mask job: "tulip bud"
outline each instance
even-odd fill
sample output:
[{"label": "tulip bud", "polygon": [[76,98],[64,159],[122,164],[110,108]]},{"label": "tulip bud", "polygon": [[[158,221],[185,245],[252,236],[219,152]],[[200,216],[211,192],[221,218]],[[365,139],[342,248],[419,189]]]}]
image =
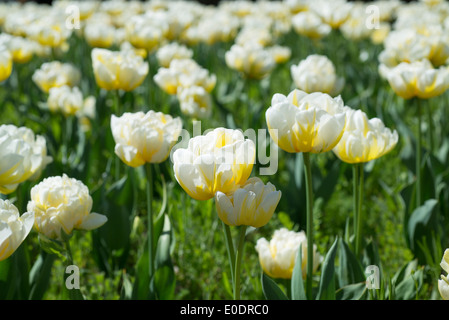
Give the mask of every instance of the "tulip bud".
[{"label": "tulip bud", "polygon": [[227,195],[219,191],[215,195],[215,202],[219,218],[228,225],[235,226],[245,225],[260,228],[269,222],[279,202],[281,195],[281,191],[276,191],[275,186],[269,183],[265,186],[261,179],[256,177],[248,179],[245,184],[231,194]]},{"label": "tulip bud", "polygon": [[[304,231],[296,232],[287,230],[286,228],[281,228],[283,229],[276,230],[272,238],[269,242],[264,238],[257,240],[256,249],[259,255],[259,260],[263,270],[268,275],[273,278],[291,279],[297,255],[299,251],[299,247],[302,246],[302,275],[305,279],[307,272],[307,239]],[[315,272],[321,262],[322,258],[316,250],[316,246],[314,244],[313,265],[313,271]]]}]

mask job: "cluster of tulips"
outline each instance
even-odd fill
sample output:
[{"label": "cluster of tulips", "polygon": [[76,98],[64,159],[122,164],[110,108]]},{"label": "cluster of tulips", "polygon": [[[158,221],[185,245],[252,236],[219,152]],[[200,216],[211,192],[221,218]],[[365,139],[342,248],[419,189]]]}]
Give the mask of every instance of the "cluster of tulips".
[{"label": "cluster of tulips", "polygon": [[[115,143],[113,160],[115,176],[104,178],[120,180],[121,173],[144,169],[146,185],[147,241],[144,245],[148,260],[146,274],[135,281],[145,281],[146,297],[154,297],[150,292],[158,273],[165,265],[158,262],[160,245],[166,235],[157,231],[155,219],[156,165],[171,161],[172,178],[194,201],[214,200],[217,214],[222,223],[229,262],[234,299],[240,299],[245,240],[250,232],[270,223],[283,196],[274,184],[254,175],[253,168],[256,161],[256,141],[246,138],[243,130],[256,129],[256,124],[245,119],[241,129],[220,126],[184,141],[183,132],[194,120],[210,118],[217,111],[219,103],[212,94],[221,80],[211,66],[202,66],[194,57],[195,50],[219,43],[229,43],[222,62],[247,84],[246,90],[263,91],[261,83],[285,65],[297,48],[280,45],[280,39],[293,31],[298,40],[307,38],[311,47],[326,45],[326,39],[339,31],[346,40],[356,43],[366,40],[385,48],[379,55],[379,72],[371,76],[385,79],[397,95],[408,102],[412,98],[418,121],[416,137],[415,208],[424,205],[422,143],[422,106],[427,99],[442,95],[449,87],[449,3],[428,0],[408,5],[395,1],[375,1],[369,4],[377,9],[377,25],[371,28],[367,16],[368,4],[325,0],[288,0],[277,2],[224,1],[217,8],[186,1],[55,1],[52,6],[10,3],[0,4],[0,84],[5,87],[15,81],[22,94],[27,95],[24,85],[35,86],[43,100],[31,105],[37,112],[61,116],[61,143],[65,145],[73,136],[73,118],[78,120],[77,128],[85,133],[105,124]],[[313,299],[322,297],[325,283],[326,266],[335,254],[334,245],[324,259],[318,250],[314,224],[313,162],[323,153],[332,152],[338,159],[352,167],[353,183],[353,205],[351,250],[356,260],[361,259],[364,248],[364,165],[385,155],[395,148],[400,139],[398,132],[385,126],[381,117],[370,117],[361,106],[347,106],[340,95],[348,83],[328,56],[315,53],[290,66],[291,89],[275,94],[256,112],[249,97],[240,99],[241,107],[262,115],[262,126],[267,128],[273,144],[289,154],[301,154],[306,194],[306,229],[299,231],[283,228],[276,230],[271,239],[259,238],[255,247],[263,272],[273,279],[292,279],[292,299]],[[9,123],[0,124],[0,261],[10,259],[31,231],[37,232],[42,247],[62,246],[69,262],[74,262],[69,244],[73,230],[95,230],[108,223],[108,213],[92,213],[93,201],[86,184],[67,175],[43,177],[43,172],[56,161],[68,166],[73,159],[68,156],[68,150],[47,150],[47,140],[30,128]],[[155,93],[167,93],[180,110],[165,112],[157,103]],[[27,79],[19,79],[14,70],[36,60],[44,61]],[[75,49],[88,57],[88,65],[78,66],[63,57]],[[442,298],[449,299],[449,280],[443,274],[437,285]],[[277,285],[262,277],[266,298],[273,298]],[[19,212],[24,206],[17,190],[30,186],[26,212]],[[443,255],[441,267],[449,273],[449,248]],[[93,89],[82,85],[87,72],[95,79]],[[145,111],[136,109],[136,98],[143,99]],[[312,276],[322,265],[320,283]],[[238,229],[238,240],[234,242],[231,227]],[[70,47],[72,38],[79,39],[78,47]],[[176,145],[181,137],[185,144]],[[256,117],[250,111],[245,117]],[[427,126],[432,128],[431,115]]]}]

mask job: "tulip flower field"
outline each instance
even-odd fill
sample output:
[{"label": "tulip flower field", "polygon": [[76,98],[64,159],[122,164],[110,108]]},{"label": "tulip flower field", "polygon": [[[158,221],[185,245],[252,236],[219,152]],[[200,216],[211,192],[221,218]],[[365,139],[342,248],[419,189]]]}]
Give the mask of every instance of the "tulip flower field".
[{"label": "tulip flower field", "polygon": [[90,1],[63,1],[49,5],[13,2],[0,3],[0,299],[21,300],[449,300],[449,1],[429,0],[406,2],[381,0],[366,2],[339,0],[223,1],[214,6],[192,1]]}]

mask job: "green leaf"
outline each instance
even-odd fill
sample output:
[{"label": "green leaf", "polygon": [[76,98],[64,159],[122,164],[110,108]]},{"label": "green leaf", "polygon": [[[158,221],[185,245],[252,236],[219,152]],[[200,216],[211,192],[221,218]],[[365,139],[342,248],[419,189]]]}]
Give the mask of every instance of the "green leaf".
[{"label": "green leaf", "polygon": [[16,273],[12,259],[10,257],[0,262],[0,299],[3,300],[13,299],[15,292],[16,287],[14,281]]},{"label": "green leaf", "polygon": [[331,247],[328,253],[325,258],[322,268],[319,290],[317,296],[317,300],[331,299],[335,299],[335,270],[334,266],[335,258],[337,252],[339,239],[337,238]]},{"label": "green leaf", "polygon": [[[427,241],[432,241],[432,232],[438,227],[435,223],[435,218],[437,214],[437,207],[438,201],[434,199],[431,199],[426,201],[423,205],[415,209],[410,217],[408,221],[407,228],[408,239],[410,246],[410,248],[421,263],[425,263],[425,253],[420,249],[419,242],[423,242],[423,239],[427,239]],[[432,247],[432,243],[428,242],[428,247]]]},{"label": "green leaf", "polygon": [[296,259],[293,271],[291,284],[291,288],[292,300],[307,300],[306,294],[305,292],[303,280],[302,265],[302,245],[300,245]]},{"label": "green leaf", "polygon": [[423,282],[423,271],[424,270],[420,269],[415,272],[413,272],[409,275],[401,282],[399,284],[395,284],[395,288],[394,295],[396,300],[411,300],[417,298],[417,294],[420,290],[422,286]]},{"label": "green leaf", "polygon": [[51,239],[40,233],[39,232],[38,238],[39,244],[42,249],[47,253],[56,255],[64,261],[66,259],[66,255],[67,251],[63,243],[57,240]]},{"label": "green leaf", "polygon": [[347,244],[341,238],[340,242],[339,257],[339,265],[337,269],[337,278],[339,281],[339,286],[342,287],[352,284],[358,283],[364,281],[365,277],[362,267],[355,255],[352,252]]},{"label": "green leaf", "polygon": [[157,248],[156,255],[155,259],[156,269],[154,277],[154,286],[156,294],[159,299],[164,300],[172,299],[174,295],[176,280],[173,266],[170,254],[170,246],[172,239],[171,224],[167,214],[164,214],[164,221],[163,230],[159,238]]},{"label": "green leaf", "polygon": [[361,283],[357,283],[348,285],[341,288],[337,290],[336,295],[337,300],[362,300],[366,299],[367,293],[367,289],[366,284],[367,283],[363,282]]},{"label": "green leaf", "polygon": [[133,290],[133,286],[126,272],[123,272],[122,275],[122,288],[120,296],[120,300],[131,300],[132,298]]},{"label": "green leaf", "polygon": [[276,284],[274,280],[273,280],[262,272],[261,280],[263,292],[267,300],[289,300],[280,287]]},{"label": "green leaf", "polygon": [[171,263],[163,266],[159,268],[155,271],[154,280],[154,285],[156,292],[157,298],[160,300],[169,300],[173,299],[175,290],[176,282],[175,275],[173,267]]},{"label": "green leaf", "polygon": [[36,261],[31,269],[29,276],[30,282],[30,291],[29,300],[42,300],[50,282],[52,267],[54,262],[56,258],[56,255],[45,253],[47,252],[42,252]]},{"label": "green leaf", "polygon": [[149,266],[149,258],[148,241],[146,240],[143,250],[137,262],[136,269],[136,274],[133,289],[132,297],[135,299],[143,300],[148,298],[150,289]]}]

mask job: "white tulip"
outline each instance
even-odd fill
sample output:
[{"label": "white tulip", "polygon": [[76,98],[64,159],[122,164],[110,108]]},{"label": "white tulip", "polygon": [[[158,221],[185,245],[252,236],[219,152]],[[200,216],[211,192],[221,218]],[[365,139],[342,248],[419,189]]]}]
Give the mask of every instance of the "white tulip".
[{"label": "white tulip", "polygon": [[47,151],[45,138],[41,136],[35,136],[31,130],[25,127],[17,127],[13,125],[0,125],[0,193],[8,194],[16,190],[18,184],[23,182],[29,179],[33,180],[37,178],[48,163],[52,161],[51,157],[47,156]]},{"label": "white tulip", "polygon": [[441,274],[441,279],[438,280],[438,285],[439,291],[443,300],[449,300],[449,253],[449,249],[446,249],[440,264],[441,268],[446,272],[446,276],[442,275]]},{"label": "white tulip", "polygon": [[62,177],[58,176],[47,178],[35,186],[31,190],[31,199],[28,203],[27,208],[28,212],[33,213],[35,217],[34,227],[36,231],[51,239],[63,240],[61,232],[62,231],[69,236],[74,229],[85,230],[90,230],[95,229],[103,225],[107,220],[106,216],[96,213],[91,213],[92,203],[92,199],[87,188],[81,181],[71,178],[64,174]]},{"label": "white tulip", "polygon": [[25,213],[21,217],[17,208],[8,200],[4,200],[0,199],[0,261],[4,260],[11,256],[20,245],[29,233],[34,224],[34,214],[29,212]]},{"label": "white tulip", "polygon": [[116,143],[115,150],[116,155],[127,165],[133,167],[137,167],[147,163],[160,163],[167,159],[171,149],[178,139],[182,128],[182,123],[180,118],[173,118],[160,112],[155,112],[151,110],[146,113],[141,112],[133,113],[125,113],[119,117],[112,115],[111,122],[112,135]]},{"label": "white tulip", "polygon": [[275,94],[272,99],[272,104],[266,112],[266,118],[267,124],[271,137],[278,146],[285,151],[292,153],[303,152],[322,153],[330,150],[337,145],[343,135],[346,119],[345,108],[341,97],[333,98],[327,94],[315,92],[311,94],[298,90],[294,90],[287,97],[281,94]]},{"label": "white tulip", "polygon": [[308,93],[317,92],[327,93],[328,94],[334,96],[339,94],[343,88],[345,80],[342,78],[337,77],[334,64],[325,56],[315,54],[313,55],[309,55],[306,59],[301,61],[298,65],[291,65],[291,75],[297,87],[298,88]]},{"label": "white tulip", "polygon": [[234,191],[240,185],[244,184],[250,176],[255,159],[255,145],[253,141],[245,139],[241,131],[222,128],[217,128],[212,131],[204,135],[191,138],[187,148],[179,148],[173,154],[173,158],[175,178],[184,190],[193,198],[197,200],[204,200],[211,199],[218,190],[226,194]]},{"label": "white tulip", "polygon": [[[307,265],[307,241],[306,234],[302,231],[298,232],[290,231],[285,228],[280,229],[275,231],[272,238],[269,242],[264,238],[257,240],[256,249],[259,255],[259,261],[265,273],[273,278],[291,279],[300,245],[302,248],[302,275],[304,279],[307,273],[306,267]],[[313,264],[313,270],[315,272],[321,262],[322,258],[316,249],[316,245],[314,245]]]},{"label": "white tulip", "polygon": [[281,191],[277,191],[274,185],[270,183],[264,184],[260,178],[255,177],[249,179],[239,188],[231,194],[227,195],[219,191],[215,195],[215,202],[219,218],[227,225],[236,226],[244,225],[259,228],[268,223],[272,216],[281,198]]}]

